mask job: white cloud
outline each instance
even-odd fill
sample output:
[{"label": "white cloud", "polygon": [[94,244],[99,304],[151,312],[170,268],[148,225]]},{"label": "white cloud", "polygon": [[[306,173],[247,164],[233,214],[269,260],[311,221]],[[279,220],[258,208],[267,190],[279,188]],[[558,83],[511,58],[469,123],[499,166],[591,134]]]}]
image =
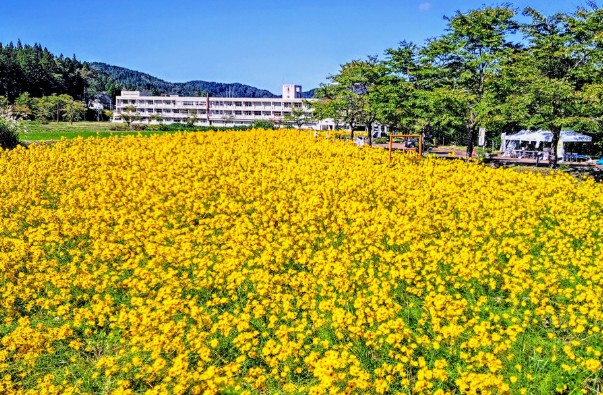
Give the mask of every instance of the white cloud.
[{"label": "white cloud", "polygon": [[424,2],[419,4],[419,10],[423,12],[427,12],[428,11],[432,8],[432,4],[428,2]]}]

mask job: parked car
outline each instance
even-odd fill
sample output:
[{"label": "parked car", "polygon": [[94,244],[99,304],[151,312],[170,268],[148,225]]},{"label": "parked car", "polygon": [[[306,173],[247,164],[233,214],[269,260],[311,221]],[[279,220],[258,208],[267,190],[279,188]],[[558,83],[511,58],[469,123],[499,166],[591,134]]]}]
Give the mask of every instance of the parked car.
[{"label": "parked car", "polygon": [[383,131],[373,132],[372,138],[389,138],[389,134],[386,132]]}]

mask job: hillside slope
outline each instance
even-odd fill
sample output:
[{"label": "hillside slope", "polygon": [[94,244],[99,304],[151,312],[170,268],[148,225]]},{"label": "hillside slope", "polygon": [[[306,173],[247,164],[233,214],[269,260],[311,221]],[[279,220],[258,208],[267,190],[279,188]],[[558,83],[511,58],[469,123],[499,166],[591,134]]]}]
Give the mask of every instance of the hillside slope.
[{"label": "hillside slope", "polygon": [[90,66],[107,74],[113,78],[118,84],[129,90],[133,90],[148,91],[154,94],[177,94],[183,96],[200,96],[208,93],[212,96],[219,97],[240,97],[263,98],[272,98],[277,96],[269,91],[238,83],[222,83],[202,81],[198,80],[181,83],[176,83],[168,82],[145,73],[117,66],[96,62],[92,62]]},{"label": "hillside slope", "polygon": [[[95,69],[107,74],[116,81],[116,83],[128,90],[134,90],[147,91],[153,94],[177,94],[183,96],[201,96],[208,93],[212,96],[217,97],[238,97],[261,98],[275,98],[280,96],[274,94],[270,91],[239,83],[227,83],[211,82],[198,80],[181,83],[174,83],[163,80],[146,73],[141,72],[121,67],[99,62],[93,62],[89,65]],[[314,90],[302,93],[303,98],[312,97]]]}]

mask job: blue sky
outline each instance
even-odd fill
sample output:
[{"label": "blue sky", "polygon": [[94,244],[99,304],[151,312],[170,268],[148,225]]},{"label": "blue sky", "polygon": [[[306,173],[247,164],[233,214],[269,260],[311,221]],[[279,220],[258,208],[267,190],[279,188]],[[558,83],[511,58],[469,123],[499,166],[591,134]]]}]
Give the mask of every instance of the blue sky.
[{"label": "blue sky", "polygon": [[[5,43],[19,39],[24,43],[38,42],[53,52],[70,56],[74,54],[81,60],[98,61],[142,71],[171,82],[198,80],[225,82],[239,82],[270,90],[279,95],[282,83],[299,83],[306,90],[316,87],[330,75],[337,72],[341,64],[370,55],[382,55],[385,49],[397,46],[400,41],[407,40],[421,44],[428,38],[443,34],[445,26],[444,16],[482,6],[503,3],[480,0],[321,0],[172,0],[121,0],[92,1],[78,0],[0,0],[0,42]],[[520,9],[531,6],[546,14],[573,10],[586,4],[586,0],[518,0],[509,2]]]}]

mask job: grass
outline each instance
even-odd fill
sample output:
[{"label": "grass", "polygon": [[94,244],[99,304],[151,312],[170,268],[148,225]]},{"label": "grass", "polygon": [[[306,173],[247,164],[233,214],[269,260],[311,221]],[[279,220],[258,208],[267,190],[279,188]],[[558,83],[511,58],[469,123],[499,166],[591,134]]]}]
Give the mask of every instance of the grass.
[{"label": "grass", "polygon": [[99,137],[104,138],[114,136],[140,135],[145,136],[156,134],[171,133],[163,131],[117,131],[111,129],[116,125],[109,122],[75,122],[71,124],[67,122],[51,123],[44,124],[37,122],[26,122],[21,123],[25,131],[19,132],[19,138],[24,141],[46,141],[59,140],[63,138],[70,139],[81,137],[85,138],[92,137]]}]

